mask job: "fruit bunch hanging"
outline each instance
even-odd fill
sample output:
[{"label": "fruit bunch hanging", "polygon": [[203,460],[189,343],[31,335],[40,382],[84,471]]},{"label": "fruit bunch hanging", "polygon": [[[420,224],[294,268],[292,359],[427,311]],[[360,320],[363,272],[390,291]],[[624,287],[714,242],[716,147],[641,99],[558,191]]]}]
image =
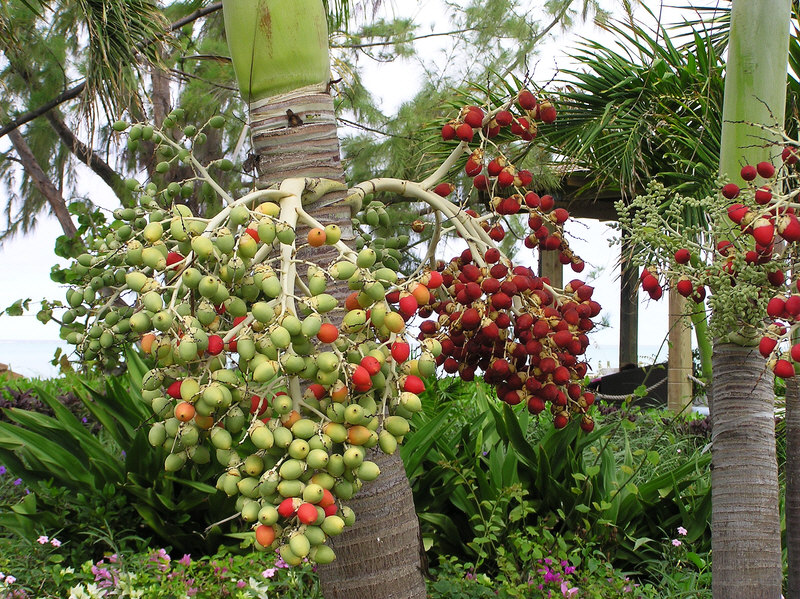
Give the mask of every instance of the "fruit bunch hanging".
[{"label": "fruit bunch hanging", "polygon": [[[693,302],[696,310],[703,310],[708,290],[712,316],[712,335],[756,346],[776,375],[785,378],[794,376],[796,363],[800,362],[800,344],[792,342],[800,314],[800,294],[793,292],[789,279],[798,272],[797,244],[800,240],[800,221],[798,217],[796,166],[800,152],[795,144],[779,149],[781,167],[777,170],[771,161],[742,166],[739,175],[745,184],[726,183],[719,186],[719,196],[698,200],[677,197],[668,199],[664,187],[652,183],[646,193],[627,206],[619,205],[622,226],[631,233],[632,240],[649,248],[640,277],[641,288],[655,300],[662,298],[665,287],[674,287],[679,294]],[[681,221],[687,207],[705,211],[712,228],[712,237],[705,237],[700,228],[685,225]],[[666,205],[668,214],[659,213],[659,208]]]},{"label": "fruit bunch hanging", "polygon": [[[576,416],[586,431],[594,425],[587,411],[594,398],[580,387],[587,368],[582,358],[599,305],[591,299],[593,288],[576,279],[559,291],[526,267],[512,263],[495,245],[505,234],[502,218],[524,212],[530,230],[524,245],[555,252],[578,273],[584,263],[571,253],[562,229],[569,213],[531,191],[532,176],[503,156],[489,139],[505,126],[524,144],[535,136],[537,123],[555,120],[555,109],[526,90],[500,108],[466,107],[452,126],[460,140],[442,166],[422,183],[379,178],[348,188],[334,181],[291,178],[270,189],[257,189],[234,199],[209,175],[209,166],[230,169],[228,160],[203,166],[191,152],[207,128],[223,126],[219,116],[200,127],[186,125],[177,139],[170,134],[180,114],[164,129],[118,123],[114,128],[155,144],[165,159],[156,170],[165,174],[179,162],[193,167],[194,179],[166,185],[127,183],[138,196],[138,205],[116,211],[109,231],[87,239],[87,250],[71,265],[61,332],[87,365],[113,363],[128,344],[136,342],[155,364],[143,379],[143,397],[152,404],[151,445],[166,449],[165,469],[175,472],[191,462],[221,464],[217,488],[236,499],[242,520],[251,526],[257,547],[277,546],[286,563],[331,562],[335,554],[324,542],[355,521],[346,501],[381,473],[367,451],[375,447],[391,455],[410,429],[410,418],[420,410],[424,379],[444,370],[470,380],[481,372],[507,404],[525,403],[536,414],[549,407],[559,428]],[[397,271],[408,235],[377,243],[357,242],[337,224],[319,222],[304,208],[329,192],[340,192],[363,226],[387,225],[386,210],[377,198],[364,205],[365,198],[386,191],[428,205],[431,221],[415,221],[411,232],[434,228],[428,249],[417,268],[406,277]],[[464,163],[474,189],[492,194],[491,210],[482,216],[465,206],[472,189],[463,189],[463,201],[448,200],[456,188],[440,181]],[[212,217],[200,217],[182,203],[198,184],[213,188],[225,206]],[[436,259],[440,241],[449,234],[460,237],[469,247],[447,263]],[[324,264],[308,259],[316,249],[328,249],[336,257]]]}]

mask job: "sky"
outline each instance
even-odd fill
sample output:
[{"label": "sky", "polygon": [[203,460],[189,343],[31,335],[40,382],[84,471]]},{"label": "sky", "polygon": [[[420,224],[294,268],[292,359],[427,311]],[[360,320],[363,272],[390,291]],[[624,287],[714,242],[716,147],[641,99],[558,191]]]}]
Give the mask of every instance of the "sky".
[{"label": "sky", "polygon": [[[54,264],[53,243],[61,231],[55,218],[41,218],[33,234],[18,237],[0,246],[0,311],[20,298],[63,298],[64,290],[49,279],[50,268]],[[619,249],[608,247],[614,233],[603,222],[583,220],[571,225],[567,230],[572,235],[571,246],[588,264],[583,276],[594,273],[595,298],[604,308],[602,314],[609,326],[593,333],[592,340],[594,346],[615,346],[617,342],[619,317],[618,269],[614,269]],[[8,363],[24,374],[48,375],[54,373],[53,369],[39,364],[54,351],[58,337],[57,324],[43,325],[35,319],[35,311],[21,317],[0,316],[0,363]],[[381,97],[381,108],[385,114],[393,114],[403,101],[410,99],[420,87],[425,73],[416,59],[378,64],[364,63],[366,84]],[[582,35],[596,40],[610,37],[590,23],[576,28],[567,35],[558,32],[536,61],[536,81],[546,82],[559,69],[570,65],[566,53]],[[446,18],[442,0],[430,0],[414,3],[397,1],[386,3],[381,10],[384,15],[412,16],[420,25],[420,32],[441,31]],[[642,300],[639,324],[639,344],[644,347],[660,344],[667,331],[667,303]],[[439,58],[446,37],[417,41],[418,53],[427,60]],[[102,202],[109,193],[86,176],[82,181],[83,191]],[[680,18],[680,13],[673,9],[665,9],[661,17],[667,22]],[[602,0],[601,4],[609,9],[618,4],[617,0]],[[644,1],[657,14],[660,5],[656,2]],[[613,360],[616,355],[613,349],[603,354]],[[646,18],[640,8],[636,14]],[[568,269],[564,276],[571,278]]]}]

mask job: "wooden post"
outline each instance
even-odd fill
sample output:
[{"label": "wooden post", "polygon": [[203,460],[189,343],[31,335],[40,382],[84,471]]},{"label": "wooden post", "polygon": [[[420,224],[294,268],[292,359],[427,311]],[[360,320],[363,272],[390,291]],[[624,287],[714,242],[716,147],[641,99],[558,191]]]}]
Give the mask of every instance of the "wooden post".
[{"label": "wooden post", "polygon": [[563,266],[559,260],[559,251],[540,251],[539,266],[539,276],[549,278],[551,286],[561,289],[564,285],[563,276]]},{"label": "wooden post", "polygon": [[619,344],[619,366],[621,367],[625,364],[638,364],[638,292],[639,284],[638,269],[631,264],[630,257],[633,250],[626,241],[627,234],[623,232],[623,238],[621,247],[620,264],[621,271],[620,280],[620,321]]},{"label": "wooden post", "polygon": [[692,400],[692,383],[688,376],[692,373],[691,324],[687,316],[688,301],[673,288],[669,291],[669,347],[668,370],[668,408],[675,413],[682,411]]}]

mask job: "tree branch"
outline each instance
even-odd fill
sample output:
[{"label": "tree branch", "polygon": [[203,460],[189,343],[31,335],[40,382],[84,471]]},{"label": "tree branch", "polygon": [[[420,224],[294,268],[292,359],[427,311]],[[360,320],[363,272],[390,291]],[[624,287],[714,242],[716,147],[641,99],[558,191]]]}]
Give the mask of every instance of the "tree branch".
[{"label": "tree branch", "polygon": [[[0,139],[19,127],[45,114],[54,108],[81,95],[86,87],[86,82],[83,81],[64,91],[52,100],[36,108],[22,114],[0,128]],[[222,7],[222,2],[215,2],[207,7],[199,9],[170,25],[169,31],[172,32],[196,20],[221,9]],[[158,41],[154,39],[150,43]]]},{"label": "tree branch", "polygon": [[95,152],[74,135],[74,134],[56,111],[47,112],[46,117],[54,130],[73,155],[93,170],[115,193],[124,206],[131,201],[131,194],[126,188],[123,180],[118,173]]},{"label": "tree branch", "polygon": [[446,32],[431,33],[400,40],[391,40],[383,42],[374,42],[359,44],[345,44],[339,45],[331,44],[331,48],[342,49],[360,49],[372,47],[392,45],[413,42],[422,39],[444,36],[454,35],[471,31],[478,31],[478,28],[465,28],[462,29]]},{"label": "tree branch", "polygon": [[32,179],[36,187],[43,195],[47,201],[66,235],[71,238],[76,236],[77,230],[72,220],[61,192],[55,187],[38,162],[19,130],[15,129],[9,132],[9,136],[26,171]]}]

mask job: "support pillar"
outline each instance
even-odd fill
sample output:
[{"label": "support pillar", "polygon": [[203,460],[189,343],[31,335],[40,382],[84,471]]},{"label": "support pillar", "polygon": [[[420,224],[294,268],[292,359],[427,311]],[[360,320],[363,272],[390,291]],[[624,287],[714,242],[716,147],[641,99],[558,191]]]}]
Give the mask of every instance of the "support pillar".
[{"label": "support pillar", "polygon": [[551,286],[555,288],[562,289],[564,285],[563,276],[563,265],[559,260],[559,251],[540,251],[539,256],[539,276],[549,278]]},{"label": "support pillar", "polygon": [[669,292],[669,347],[668,370],[668,408],[675,413],[682,411],[692,400],[692,383],[688,376],[692,373],[691,330],[691,322],[687,316],[688,302],[673,287]]},{"label": "support pillar", "polygon": [[638,268],[632,264],[630,259],[633,249],[626,239],[628,235],[623,232],[620,261],[621,274],[620,279],[620,322],[619,345],[619,366],[621,367],[625,364],[638,364],[638,295],[639,283]]}]

